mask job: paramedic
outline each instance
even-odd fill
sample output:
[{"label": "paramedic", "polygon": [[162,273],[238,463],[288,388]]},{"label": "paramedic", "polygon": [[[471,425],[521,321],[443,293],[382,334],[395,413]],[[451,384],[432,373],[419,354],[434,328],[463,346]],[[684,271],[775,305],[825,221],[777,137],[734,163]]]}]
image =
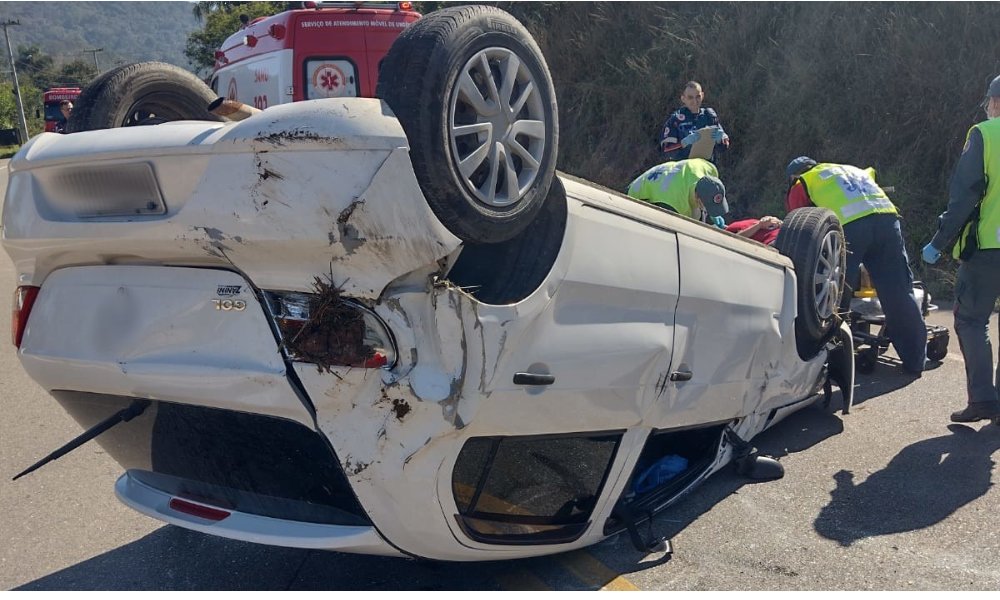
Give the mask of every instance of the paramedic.
[{"label": "paramedic", "polygon": [[710,159],[714,164],[716,151],[722,151],[728,148],[730,142],[729,137],[724,130],[714,109],[701,107],[704,97],[701,85],[697,82],[691,81],[686,84],[680,99],[683,106],[670,115],[662,129],[659,145],[664,158],[671,161],[681,160],[689,158],[690,146],[702,138],[698,130],[707,127],[714,127],[711,135],[715,144]]},{"label": "paramedic", "polygon": [[974,126],[969,130],[963,151],[955,167],[950,184],[950,200],[944,213],[939,216],[938,231],[923,250],[924,261],[934,265],[940,257],[942,249],[958,237],[952,255],[961,262],[955,284],[955,329],[964,358],[967,380],[967,407],[951,415],[952,422],[974,422],[1000,416],[1000,399],[993,366],[993,351],[989,335],[989,321],[1000,293],[1000,175],[1000,118],[1000,75],[990,83],[983,105],[988,120]]},{"label": "paramedic", "polygon": [[703,159],[690,159],[660,164],[650,169],[635,179],[629,186],[627,193],[630,197],[647,201],[687,217],[715,225],[721,228],[725,227],[724,215],[729,212],[724,184],[718,178],[718,171],[713,164]]},{"label": "paramedic", "polygon": [[790,186],[786,200],[786,211],[808,206],[817,206],[830,209],[836,214],[844,230],[847,253],[846,283],[854,290],[859,288],[862,262],[869,273],[885,315],[886,328],[906,373],[918,376],[922,373],[926,359],[926,327],[920,307],[913,292],[913,275],[909,265],[897,209],[876,181],[874,169],[862,169],[849,165],[828,163],[818,164],[811,158],[803,156],[792,160],[786,171]]}]

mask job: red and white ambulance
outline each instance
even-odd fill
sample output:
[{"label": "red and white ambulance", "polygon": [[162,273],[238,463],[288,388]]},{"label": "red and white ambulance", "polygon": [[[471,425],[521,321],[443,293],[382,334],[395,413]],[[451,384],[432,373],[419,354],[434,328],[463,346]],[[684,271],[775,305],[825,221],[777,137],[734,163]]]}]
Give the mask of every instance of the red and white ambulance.
[{"label": "red and white ambulance", "polygon": [[305,8],[287,11],[274,16],[257,18],[228,38],[215,55],[216,62],[211,85],[218,95],[262,109],[272,105],[311,99],[346,97],[374,97],[379,68],[391,45],[403,29],[421,17],[412,8],[412,3],[304,2]]}]

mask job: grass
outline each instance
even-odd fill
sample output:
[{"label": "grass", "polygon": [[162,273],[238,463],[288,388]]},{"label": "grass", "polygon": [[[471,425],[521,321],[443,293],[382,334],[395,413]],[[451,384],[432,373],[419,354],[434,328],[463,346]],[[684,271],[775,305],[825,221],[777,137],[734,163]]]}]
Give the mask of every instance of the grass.
[{"label": "grass", "polygon": [[13,157],[20,148],[20,146],[2,146],[0,149],[0,159],[4,159]]}]

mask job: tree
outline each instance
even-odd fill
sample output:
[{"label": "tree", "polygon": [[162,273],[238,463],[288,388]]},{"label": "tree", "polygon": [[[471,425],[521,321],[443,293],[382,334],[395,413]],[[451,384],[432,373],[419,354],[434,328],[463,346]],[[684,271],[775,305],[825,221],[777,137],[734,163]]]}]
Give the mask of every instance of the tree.
[{"label": "tree", "polygon": [[54,58],[43,52],[37,44],[27,46],[21,45],[17,47],[15,64],[19,79],[26,83],[30,83],[40,89],[47,89],[54,87],[58,76]]},{"label": "tree", "polygon": [[19,127],[19,122],[15,97],[12,82],[4,81],[0,83],[0,129],[15,129]]},{"label": "tree", "polygon": [[[31,82],[23,82],[19,81],[20,88],[23,101],[29,135],[34,135],[44,130],[44,122],[41,114],[42,102],[42,94]],[[0,84],[0,129],[19,128],[19,119],[15,95],[12,82],[3,80]]]},{"label": "tree", "polygon": [[299,6],[299,2],[197,2],[192,10],[197,17],[204,23],[204,27],[189,34],[184,53],[198,72],[203,74],[210,71],[215,65],[214,52],[221,48],[226,39],[241,28],[240,15],[245,14],[252,20],[258,17],[274,15],[289,9],[291,5]]},{"label": "tree", "polygon": [[60,86],[67,87],[84,87],[98,75],[96,68],[88,61],[82,59],[78,59],[62,65],[58,73],[58,82]]}]

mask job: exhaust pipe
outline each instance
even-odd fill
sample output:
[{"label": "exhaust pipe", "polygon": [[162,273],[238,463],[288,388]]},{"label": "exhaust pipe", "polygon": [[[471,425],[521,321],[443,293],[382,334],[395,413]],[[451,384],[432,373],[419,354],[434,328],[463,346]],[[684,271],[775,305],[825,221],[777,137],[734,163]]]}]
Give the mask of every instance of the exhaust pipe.
[{"label": "exhaust pipe", "polygon": [[207,110],[214,115],[225,118],[231,121],[239,121],[260,113],[263,111],[234,100],[229,100],[223,97],[219,97],[209,105]]}]

